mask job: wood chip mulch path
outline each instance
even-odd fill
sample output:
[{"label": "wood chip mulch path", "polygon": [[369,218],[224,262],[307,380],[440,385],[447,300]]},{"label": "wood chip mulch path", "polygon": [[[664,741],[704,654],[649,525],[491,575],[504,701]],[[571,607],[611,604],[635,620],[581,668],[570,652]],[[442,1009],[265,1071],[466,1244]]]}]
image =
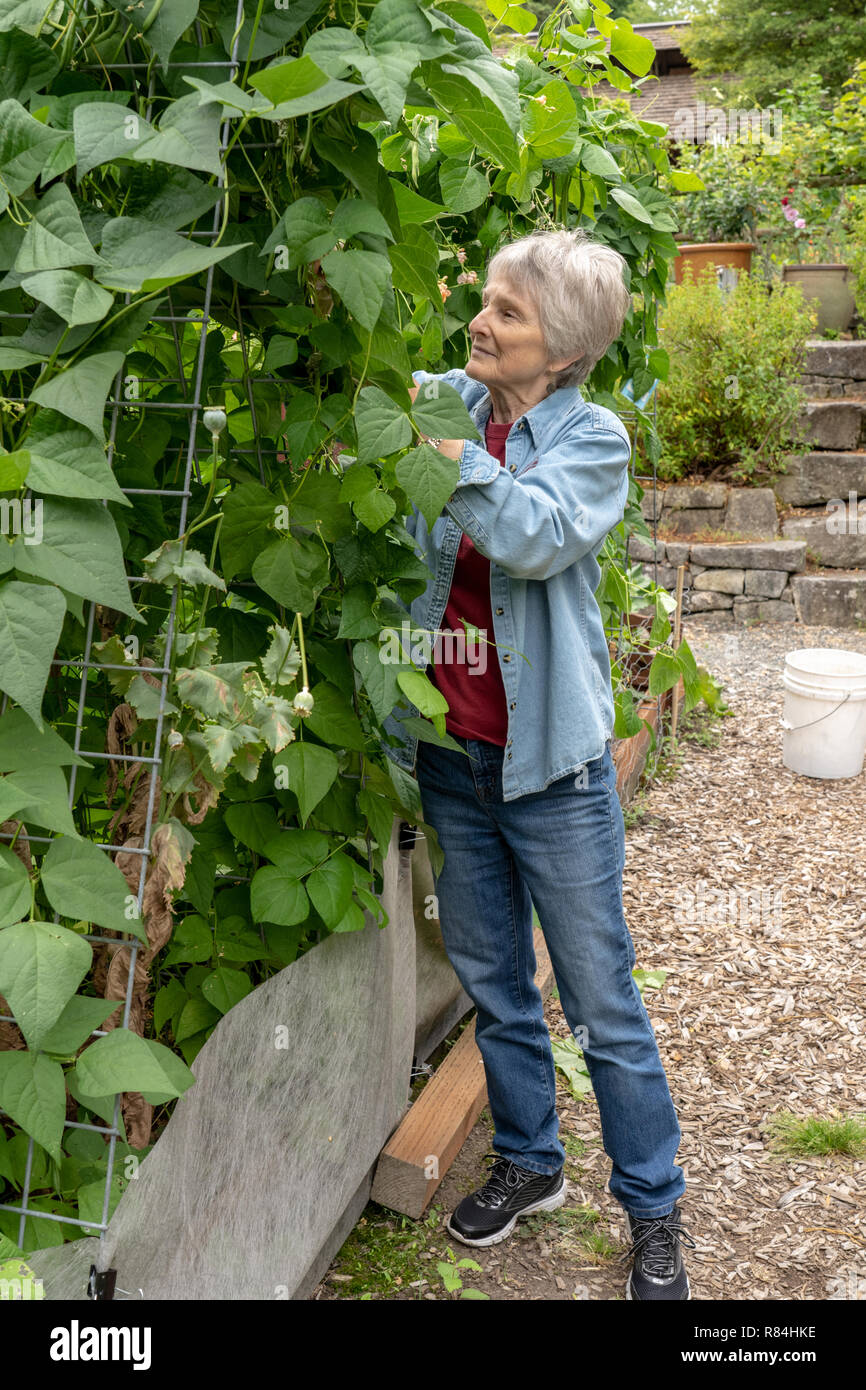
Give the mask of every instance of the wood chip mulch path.
[{"label": "wood chip mulch path", "polygon": [[[866,632],[769,623],[723,630],[694,616],[683,630],[697,660],[721,682],[732,715],[714,723],[716,746],[683,737],[674,774],[650,780],[627,809],[625,909],[640,968],[667,970],[664,988],[645,995],[683,1132],[678,1159],[687,1176],[681,1219],[698,1246],[685,1252],[694,1300],[814,1300],[866,1297],[866,1159],[841,1155],[787,1159],[774,1150],[764,1125],[773,1113],[866,1115],[866,774],[839,781],[801,777],[782,764],[783,669],[786,651],[828,645],[866,653]],[[521,1219],[512,1238],[485,1251],[460,1246],[444,1229],[444,1217],[464,1195],[481,1185],[494,1131],[486,1108],[433,1199],[441,1218],[435,1230],[419,1223],[431,1277],[372,1297],[450,1299],[435,1271],[447,1248],[476,1260],[483,1272],[464,1271],[464,1283],[496,1300],[622,1300],[627,1267],[619,1258],[628,1247],[625,1215],[607,1188],[610,1163],[602,1148],[596,1101],[577,1102],[557,1071],[560,1136],[568,1151],[569,1201],[560,1212]],[[340,1298],[339,1256],[312,1298]],[[551,1035],[569,1036],[557,998],[550,997],[545,1012]],[[364,1214],[366,1221],[400,1223],[395,1214],[370,1202]]]}]

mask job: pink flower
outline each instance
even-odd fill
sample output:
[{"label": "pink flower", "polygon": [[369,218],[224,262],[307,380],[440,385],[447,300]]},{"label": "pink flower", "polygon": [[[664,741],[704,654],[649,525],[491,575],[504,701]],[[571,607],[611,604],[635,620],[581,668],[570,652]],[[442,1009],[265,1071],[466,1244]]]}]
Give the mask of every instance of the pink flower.
[{"label": "pink flower", "polygon": [[478,273],[474,270],[471,269],[458,275],[457,280],[457,284],[475,284],[478,280]]},{"label": "pink flower", "polygon": [[458,247],[456,253],[457,259],[461,265],[465,264],[467,254],[464,248]]},{"label": "pink flower", "polygon": [[784,209],[784,214],[783,214],[788,221],[793,221],[797,215],[797,210],[789,206]]},{"label": "pink flower", "polygon": [[798,217],[794,224],[797,229],[801,229],[806,226],[805,219]]},{"label": "pink flower", "polygon": [[443,303],[450,296],[451,292],[444,278],[438,280],[438,286]]}]

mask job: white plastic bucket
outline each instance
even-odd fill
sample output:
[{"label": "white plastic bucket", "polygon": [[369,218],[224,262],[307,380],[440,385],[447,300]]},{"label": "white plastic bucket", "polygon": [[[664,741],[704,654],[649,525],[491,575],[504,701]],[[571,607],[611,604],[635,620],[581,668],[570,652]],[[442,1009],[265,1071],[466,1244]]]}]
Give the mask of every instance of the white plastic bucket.
[{"label": "white plastic bucket", "polygon": [[785,690],[784,715],[780,722],[784,732],[783,764],[789,769],[805,776],[823,778],[850,778],[861,774],[866,752],[866,655],[841,648],[800,649],[787,653],[782,679]]}]

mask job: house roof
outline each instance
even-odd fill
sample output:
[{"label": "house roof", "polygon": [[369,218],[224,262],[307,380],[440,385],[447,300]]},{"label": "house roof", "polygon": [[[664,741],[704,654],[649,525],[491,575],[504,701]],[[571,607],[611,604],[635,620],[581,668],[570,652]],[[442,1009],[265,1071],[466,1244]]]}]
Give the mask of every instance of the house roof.
[{"label": "house roof", "polygon": [[[691,20],[671,20],[673,21],[635,24],[632,27],[634,31],[650,39],[657,51],[661,51],[680,48],[680,30],[690,27]],[[587,34],[597,34],[598,30],[594,27],[587,30]]]},{"label": "house roof", "polygon": [[620,98],[626,100],[635,116],[672,126],[678,124],[677,112],[687,108],[694,112],[696,104],[696,94],[693,74],[689,71],[676,71],[660,77],[656,80],[649,78],[644,82],[640,96],[624,94],[604,79],[591,88],[592,95],[608,98]]}]

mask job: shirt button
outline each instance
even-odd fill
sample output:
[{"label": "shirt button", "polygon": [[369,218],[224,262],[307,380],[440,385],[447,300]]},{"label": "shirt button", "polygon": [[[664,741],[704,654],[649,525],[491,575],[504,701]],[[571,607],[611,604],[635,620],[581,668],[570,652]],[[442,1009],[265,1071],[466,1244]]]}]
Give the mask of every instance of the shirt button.
[{"label": "shirt button", "polygon": [[509,709],[514,710],[516,706],[516,702],[510,702],[509,707]]},{"label": "shirt button", "polygon": [[516,472],[516,464],[513,464],[509,466],[509,471],[513,473]]},{"label": "shirt button", "polygon": [[507,758],[509,761],[512,757],[512,754],[513,753],[509,752],[507,754]]},{"label": "shirt button", "polygon": [[511,655],[509,654],[505,654],[503,658],[504,662],[509,663],[510,663],[511,659]]},{"label": "shirt button", "polygon": [[518,430],[523,430],[524,428],[524,424],[525,423],[521,422],[518,425]]},{"label": "shirt button", "polygon": [[498,607],[496,610],[496,614],[499,615],[503,615],[504,611],[503,607]]}]

